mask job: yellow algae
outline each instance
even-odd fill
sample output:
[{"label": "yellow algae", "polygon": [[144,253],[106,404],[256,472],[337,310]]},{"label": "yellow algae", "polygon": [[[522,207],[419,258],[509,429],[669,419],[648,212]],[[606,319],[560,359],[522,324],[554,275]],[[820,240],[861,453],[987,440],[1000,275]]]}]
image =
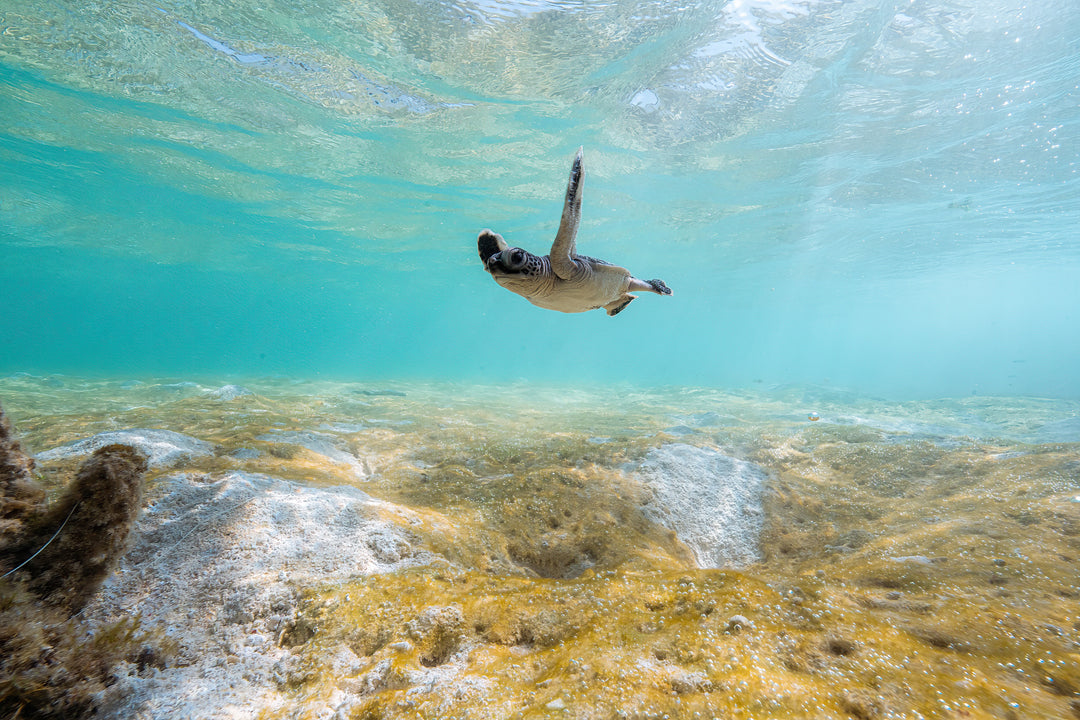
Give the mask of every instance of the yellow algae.
[{"label": "yellow algae", "polygon": [[[779,592],[748,576],[717,571],[633,576],[615,571],[588,578],[555,581],[463,576],[441,580],[411,576],[379,577],[318,594],[311,600],[320,628],[303,652],[309,663],[331,654],[336,646],[349,642],[363,662],[353,678],[318,672],[302,689],[305,697],[327,697],[338,689],[358,691],[362,698],[353,717],[501,717],[545,717],[557,699],[577,717],[664,716],[744,717],[905,716],[1005,717],[1013,702],[1021,701],[1028,712],[1052,718],[1063,707],[1029,688],[1001,677],[992,657],[974,658],[941,648],[896,628],[886,619],[813,588],[808,592]],[[452,608],[449,630],[427,636],[415,632],[416,619],[432,609]],[[420,681],[424,667],[450,665],[430,687]],[[479,697],[458,694],[458,688],[481,683],[486,690]],[[729,618],[743,613],[753,626],[735,629]],[[379,636],[378,649],[357,639]]]},{"label": "yellow algae", "polygon": [[[1038,429],[1075,409],[1042,401],[977,399],[893,404],[815,397],[810,408],[798,394],[674,390],[621,392],[617,414],[604,392],[422,385],[394,387],[402,394],[369,395],[346,383],[296,385],[252,382],[253,395],[221,403],[201,394],[151,402],[152,388],[137,389],[128,408],[114,387],[106,410],[95,410],[83,391],[67,411],[62,391],[14,391],[7,403],[28,430],[26,444],[40,450],[108,429],[161,426],[215,444],[214,454],[159,472],[198,472],[215,478],[238,468],[317,486],[352,485],[387,503],[376,511],[439,560],[393,573],[297,587],[301,604],[275,641],[288,657],[271,682],[280,702],[260,709],[267,718],[614,718],[1080,718],[1080,445],[1038,442]],[[633,470],[650,451],[671,441],[712,448],[757,464],[768,472],[760,562],[735,570],[702,570],[674,531],[649,521],[641,509],[650,492]],[[259,438],[290,432],[320,433],[333,447],[370,463],[367,476],[309,448]]]},{"label": "yellow algae", "polygon": [[[467,632],[454,636],[469,652],[453,678],[499,679],[478,698],[455,701],[438,692],[371,692],[356,717],[542,717],[566,711],[575,717],[994,717],[1056,717],[1075,712],[1076,675],[1075,630],[1075,563],[1077,511],[1066,495],[1049,492],[1048,484],[1075,482],[1075,455],[1070,448],[1000,460],[995,452],[972,444],[946,450],[926,441],[899,445],[860,431],[848,447],[811,445],[798,464],[754,457],[777,472],[763,551],[768,560],[743,573],[664,572],[664,562],[630,572],[625,566],[568,580],[487,579],[480,586],[470,580],[418,586],[414,578],[380,577],[335,593],[384,593],[409,600],[397,603],[395,621],[380,625],[391,646],[412,615],[449,602],[461,610]],[[337,627],[363,627],[368,621],[362,611],[324,617],[324,641],[332,647]],[[1019,508],[1008,504],[987,517],[988,499],[1005,490],[1014,495],[1042,497]],[[422,650],[394,654],[406,676]],[[733,615],[744,615],[752,629],[729,622]],[[1018,487],[1014,481],[1018,473],[1035,481]],[[323,676],[323,693],[337,680]],[[1046,533],[1032,531],[1046,520]]]}]

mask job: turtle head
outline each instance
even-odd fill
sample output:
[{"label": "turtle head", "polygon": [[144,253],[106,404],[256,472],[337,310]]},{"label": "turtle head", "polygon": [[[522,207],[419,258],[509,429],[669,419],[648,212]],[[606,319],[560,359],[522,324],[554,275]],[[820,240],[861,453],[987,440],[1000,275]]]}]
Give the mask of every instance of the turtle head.
[{"label": "turtle head", "polygon": [[479,233],[477,242],[480,259],[486,264],[490,257],[508,248],[507,244],[502,237],[502,236],[487,229]]},{"label": "turtle head", "polygon": [[521,248],[509,246],[501,236],[486,229],[478,236],[478,251],[485,268],[499,285],[510,291],[528,298],[536,293],[543,284],[542,277],[545,273],[546,259],[537,256]]},{"label": "turtle head", "polygon": [[532,254],[520,248],[510,247],[491,256],[486,263],[488,271],[493,273],[498,272],[505,274],[519,274],[528,272],[528,261]]},{"label": "turtle head", "polygon": [[485,269],[497,279],[503,278],[524,279],[538,276],[542,271],[542,262],[540,258],[521,248],[515,247],[508,247],[489,256],[485,262]]},{"label": "turtle head", "polygon": [[486,229],[478,236],[478,251],[486,270],[498,280],[502,278],[518,278],[522,279],[539,275],[542,271],[543,264],[540,258],[521,248],[509,246],[501,236]]}]

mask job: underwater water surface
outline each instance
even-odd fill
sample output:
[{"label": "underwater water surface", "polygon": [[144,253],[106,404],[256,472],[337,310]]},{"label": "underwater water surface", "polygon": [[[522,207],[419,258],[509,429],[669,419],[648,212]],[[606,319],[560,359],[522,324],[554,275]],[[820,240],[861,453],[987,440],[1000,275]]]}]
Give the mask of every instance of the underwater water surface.
[{"label": "underwater water surface", "polygon": [[[815,383],[910,398],[988,394],[1078,395],[1080,353],[1077,141],[1080,11],[1018,2],[743,1],[721,2],[375,2],[55,3],[15,0],[0,7],[0,278],[4,291],[2,370],[141,375],[190,373],[668,384]],[[578,145],[585,148],[584,208],[579,250],[668,282],[673,298],[645,297],[618,317],[546,313],[495,286],[477,261],[475,234],[486,226],[543,255],[557,227],[567,169]]]},{"label": "underwater water surface", "polygon": [[[1080,718],[1080,361],[1080,8],[1003,0],[731,0],[724,2],[537,0],[349,0],[81,3],[4,0],[0,23],[0,402],[50,499],[58,496],[88,453],[111,442],[135,446],[150,463],[129,549],[69,631],[122,657],[92,697],[100,718],[859,718]],[[617,316],[544,311],[498,286],[480,264],[476,234],[486,227],[541,255],[557,232],[570,161],[582,146],[585,171],[579,251],[669,284],[673,297],[646,294]],[[19,625],[17,598],[30,567],[0,578],[0,620]],[[42,703],[3,707],[14,677],[0,677],[0,717],[50,717]],[[134,617],[140,632],[117,640],[114,628]]]}]

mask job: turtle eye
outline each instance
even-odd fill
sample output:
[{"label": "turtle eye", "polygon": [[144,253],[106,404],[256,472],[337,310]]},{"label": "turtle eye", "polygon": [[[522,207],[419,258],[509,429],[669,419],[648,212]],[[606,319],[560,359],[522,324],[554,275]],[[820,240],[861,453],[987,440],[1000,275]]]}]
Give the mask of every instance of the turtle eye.
[{"label": "turtle eye", "polygon": [[516,270],[522,268],[526,263],[526,253],[522,250],[518,248],[512,248],[507,259],[507,268]]}]

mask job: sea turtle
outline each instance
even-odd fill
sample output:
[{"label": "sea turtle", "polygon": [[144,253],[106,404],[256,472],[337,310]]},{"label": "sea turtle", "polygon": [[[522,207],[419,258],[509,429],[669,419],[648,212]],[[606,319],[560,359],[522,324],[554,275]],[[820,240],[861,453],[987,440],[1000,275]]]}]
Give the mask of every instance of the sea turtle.
[{"label": "sea turtle", "polygon": [[560,225],[549,255],[537,256],[521,248],[509,246],[500,235],[486,229],[478,234],[479,255],[486,269],[499,285],[521,296],[539,307],[567,313],[583,312],[600,308],[606,309],[609,316],[614,316],[636,298],[631,292],[646,291],[670,296],[672,292],[662,280],[656,279],[644,281],[634,277],[625,268],[597,259],[577,254],[575,240],[580,220],[583,171],[582,166],[583,150],[579,147],[571,168]]}]

